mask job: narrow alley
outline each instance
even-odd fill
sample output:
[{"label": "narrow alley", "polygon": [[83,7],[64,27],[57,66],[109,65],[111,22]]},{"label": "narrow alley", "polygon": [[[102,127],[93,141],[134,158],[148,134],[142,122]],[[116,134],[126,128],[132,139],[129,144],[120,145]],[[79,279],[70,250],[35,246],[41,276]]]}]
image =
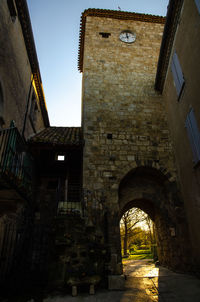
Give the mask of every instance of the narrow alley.
[{"label": "narrow alley", "polygon": [[[98,290],[94,295],[80,294],[76,297],[71,297],[70,295],[60,296],[56,294],[45,298],[42,302],[76,302],[80,301],[85,302],[136,302],[149,302],[153,301],[160,302],[200,302],[200,280],[193,276],[186,274],[181,274],[173,272],[161,266],[156,267],[154,263],[150,260],[130,260],[125,263],[124,268],[124,272],[126,276],[125,289],[124,291],[114,291]],[[27,302],[32,302],[35,300],[31,300]]]}]

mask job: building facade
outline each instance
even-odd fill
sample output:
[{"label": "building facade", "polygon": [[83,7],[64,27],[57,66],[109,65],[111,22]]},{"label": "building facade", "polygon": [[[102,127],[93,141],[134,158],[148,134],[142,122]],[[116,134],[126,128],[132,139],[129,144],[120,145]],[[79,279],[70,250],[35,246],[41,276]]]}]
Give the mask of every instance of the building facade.
[{"label": "building facade", "polygon": [[199,234],[200,200],[200,172],[199,168],[200,156],[200,114],[199,110],[200,98],[199,88],[200,66],[200,60],[199,56],[200,46],[200,5],[199,1],[177,1],[176,4],[170,1],[169,6],[168,19],[168,23],[164,32],[157,75],[156,86],[162,93],[169,123],[169,127],[172,139],[175,155],[181,191],[184,201],[189,226],[192,249],[192,254],[196,267],[196,271],[199,271],[200,238]]},{"label": "building facade", "polygon": [[28,249],[33,221],[34,188],[33,184],[34,164],[34,160],[27,148],[26,139],[35,133],[49,126],[49,122],[45,102],[40,74],[30,21],[27,5],[25,1],[20,1],[4,0],[0,2],[0,109],[0,281],[1,285],[11,275],[15,279],[14,272],[19,276],[23,274],[23,270],[29,266],[27,259],[30,254],[30,250]]}]

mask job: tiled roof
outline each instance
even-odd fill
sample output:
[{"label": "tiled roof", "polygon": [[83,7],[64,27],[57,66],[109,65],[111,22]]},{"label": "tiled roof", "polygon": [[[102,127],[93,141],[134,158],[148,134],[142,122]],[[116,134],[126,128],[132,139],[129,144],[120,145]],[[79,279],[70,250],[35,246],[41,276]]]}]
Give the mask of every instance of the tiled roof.
[{"label": "tiled roof", "polygon": [[29,139],[29,143],[33,144],[35,143],[51,145],[65,145],[72,146],[76,145],[77,146],[82,144],[82,131],[81,127],[49,127],[36,134]]},{"label": "tiled roof", "polygon": [[144,14],[129,12],[110,10],[102,9],[87,9],[82,13],[81,20],[80,28],[79,43],[78,65],[78,68],[81,73],[83,70],[83,62],[84,42],[86,19],[87,16],[102,17],[115,19],[126,20],[133,20],[145,22],[156,23],[164,24],[166,19],[165,17],[152,15]]}]

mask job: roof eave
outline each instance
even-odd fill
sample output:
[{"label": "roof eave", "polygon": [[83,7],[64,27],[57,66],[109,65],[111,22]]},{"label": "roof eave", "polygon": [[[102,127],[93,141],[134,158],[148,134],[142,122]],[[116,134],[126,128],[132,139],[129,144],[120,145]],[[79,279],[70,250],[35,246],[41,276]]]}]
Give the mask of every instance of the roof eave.
[{"label": "roof eave", "polygon": [[16,1],[16,3],[17,8],[18,12],[18,16],[21,24],[23,35],[29,59],[33,76],[35,83],[40,103],[41,109],[42,114],[45,126],[45,127],[49,127],[50,124],[47,110],[46,105],[45,98],[43,90],[39,66],[37,55],[35,45],[29,13],[27,4],[26,0],[20,0]]},{"label": "roof eave", "polygon": [[157,71],[155,83],[155,89],[162,93],[163,91],[165,81],[169,63],[170,58],[173,45],[176,32],[179,20],[182,7],[184,0],[180,0],[174,1],[175,0],[170,0],[168,7],[168,10],[162,39],[159,57]]}]

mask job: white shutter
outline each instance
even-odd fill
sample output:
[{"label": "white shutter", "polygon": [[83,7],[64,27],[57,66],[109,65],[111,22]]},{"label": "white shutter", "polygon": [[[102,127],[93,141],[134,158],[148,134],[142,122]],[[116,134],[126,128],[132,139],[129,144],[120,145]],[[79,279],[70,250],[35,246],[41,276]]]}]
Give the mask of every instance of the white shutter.
[{"label": "white shutter", "polygon": [[171,67],[174,80],[176,89],[177,90],[177,94],[179,95],[182,89],[184,83],[184,79],[180,63],[177,55],[176,52],[175,52],[172,58],[172,63]]}]

